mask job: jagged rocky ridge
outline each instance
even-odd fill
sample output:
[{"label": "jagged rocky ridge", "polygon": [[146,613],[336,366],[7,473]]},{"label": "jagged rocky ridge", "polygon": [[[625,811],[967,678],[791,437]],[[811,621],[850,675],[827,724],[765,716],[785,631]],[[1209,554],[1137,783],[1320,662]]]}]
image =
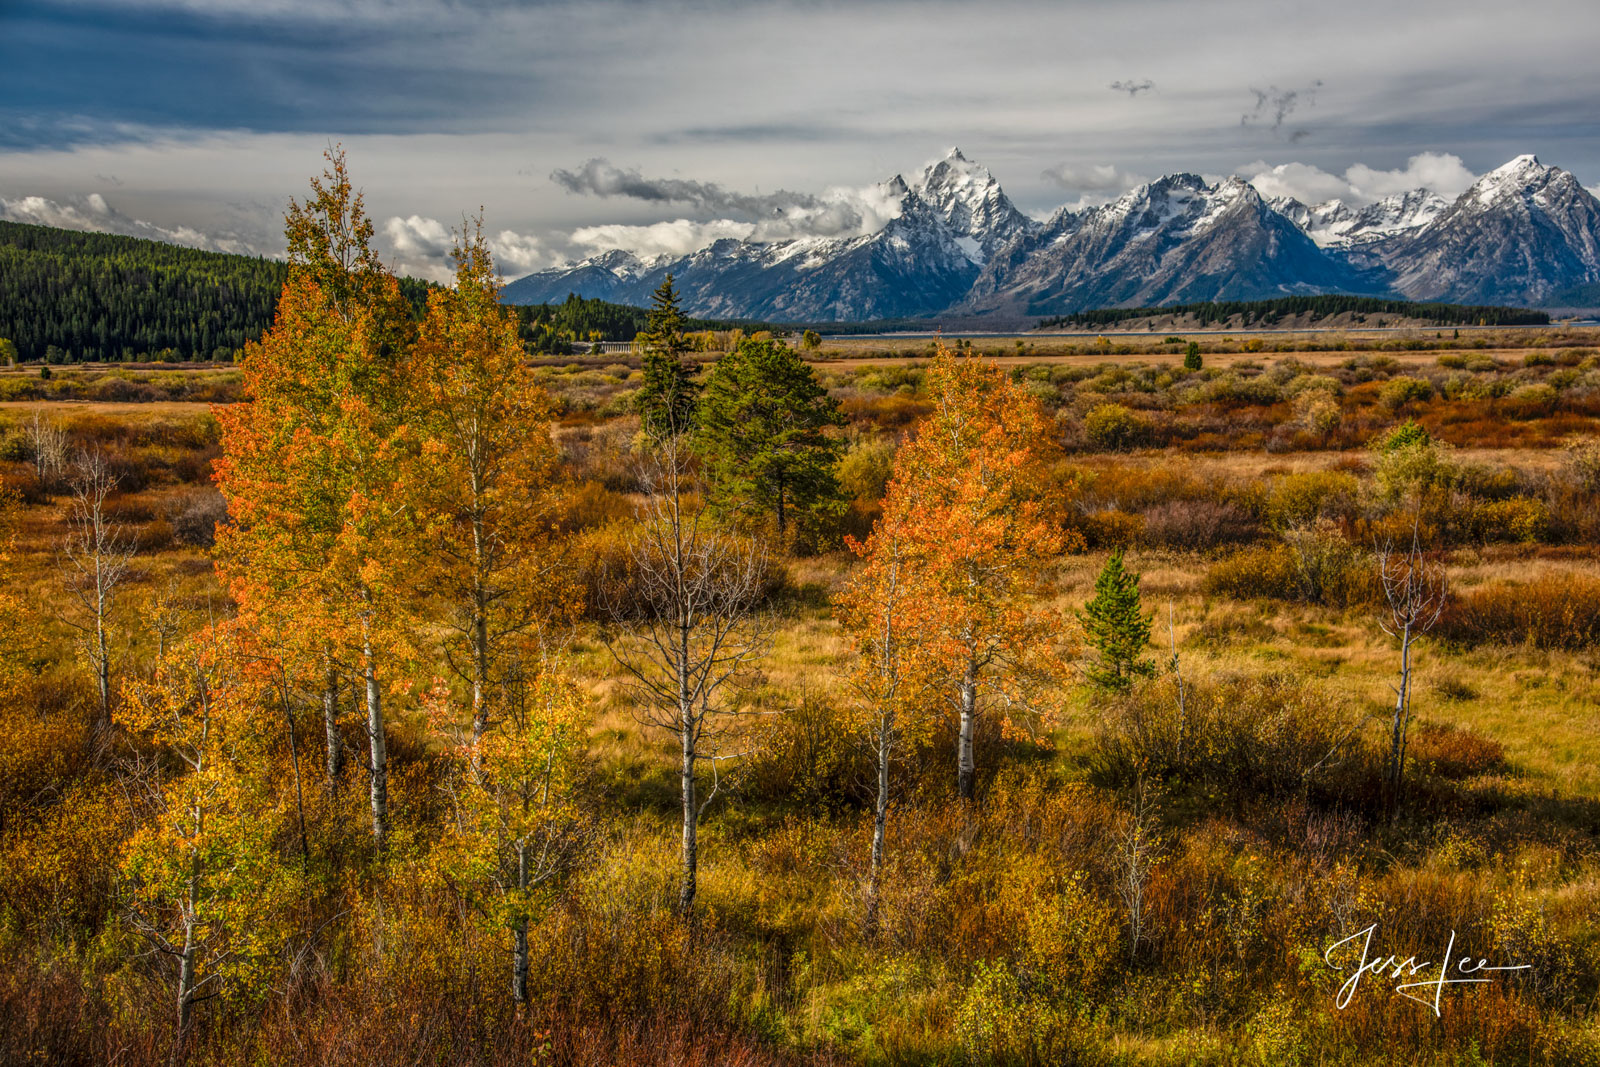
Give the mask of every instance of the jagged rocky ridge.
[{"label": "jagged rocky ridge", "polygon": [[1411,299],[1538,306],[1578,287],[1600,283],[1600,203],[1569,173],[1525,155],[1486,175],[1452,203],[1423,188],[1355,208],[1338,201],[1309,206],[1290,199],[1267,200],[1238,177],[1211,184],[1195,174],[1172,175],[1140,187],[1104,206],[1059,211],[1042,223],[1017,210],[989,171],[954,150],[911,183],[896,175],[880,191],[900,204],[899,215],[874,234],[841,238],[812,237],[766,243],[725,239],[686,256],[644,260],[626,251],[610,251],[569,267],[541,271],[507,285],[506,299],[520,304],[559,301],[569,293],[643,305],[668,272],[674,275],[686,309],[699,316],[785,321],[859,321],[957,312],[966,315],[1047,315],[1097,307],[1146,306],[1333,292],[1403,296]]}]

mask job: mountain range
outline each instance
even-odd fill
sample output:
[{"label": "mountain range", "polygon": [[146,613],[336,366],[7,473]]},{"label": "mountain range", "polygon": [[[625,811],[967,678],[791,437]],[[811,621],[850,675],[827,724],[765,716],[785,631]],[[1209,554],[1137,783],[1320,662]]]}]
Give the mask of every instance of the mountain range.
[{"label": "mountain range", "polygon": [[989,171],[953,149],[912,183],[897,175],[879,187],[901,210],[881,231],[853,237],[804,237],[775,242],[723,239],[688,255],[645,259],[620,249],[518,279],[505,288],[511,303],[557,302],[569,294],[644,305],[667,274],[673,275],[686,311],[694,315],[779,321],[856,321],[948,315],[1007,317],[1051,315],[1094,308],[1265,299],[1298,294],[1345,293],[1461,303],[1549,307],[1569,291],[1600,283],[1600,203],[1569,173],[1524,154],[1480,178],[1453,202],[1422,188],[1356,207],[1334,200],[1310,206],[1289,198],[1267,199],[1237,176],[1213,183],[1189,173],[1162,177],[1101,206],[1060,209],[1042,222],[1018,210]]}]

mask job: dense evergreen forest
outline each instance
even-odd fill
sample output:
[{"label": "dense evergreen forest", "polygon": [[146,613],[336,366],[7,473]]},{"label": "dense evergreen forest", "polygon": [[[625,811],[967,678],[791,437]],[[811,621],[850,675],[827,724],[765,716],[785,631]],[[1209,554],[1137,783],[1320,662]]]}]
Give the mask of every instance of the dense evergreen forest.
[{"label": "dense evergreen forest", "polygon": [[23,361],[126,361],[151,358],[183,360],[227,359],[248,340],[257,338],[269,323],[286,274],[286,265],[272,260],[207,252],[145,239],[0,222],[0,335],[13,341]]},{"label": "dense evergreen forest", "polygon": [[1488,326],[1547,325],[1550,317],[1544,312],[1518,308],[1424,303],[1369,297],[1332,294],[1249,302],[1236,301],[1153,307],[1086,310],[1042,321],[1040,328],[1078,327],[1099,328],[1153,316],[1195,316],[1203,326],[1225,322],[1240,315],[1245,326],[1271,326],[1287,318],[1309,314],[1319,319],[1344,314],[1400,317],[1447,325],[1484,325]]},{"label": "dense evergreen forest", "polygon": [[[139,238],[0,221],[0,337],[14,342],[18,360],[56,363],[229,360],[249,340],[258,338],[270,325],[288,268],[276,260],[200,250]],[[574,342],[631,341],[644,327],[648,313],[643,309],[571,296],[564,303],[516,307],[521,340],[533,352],[566,353]],[[432,283],[402,277],[400,287],[420,318]],[[733,323],[690,321],[692,329],[726,329]]]}]

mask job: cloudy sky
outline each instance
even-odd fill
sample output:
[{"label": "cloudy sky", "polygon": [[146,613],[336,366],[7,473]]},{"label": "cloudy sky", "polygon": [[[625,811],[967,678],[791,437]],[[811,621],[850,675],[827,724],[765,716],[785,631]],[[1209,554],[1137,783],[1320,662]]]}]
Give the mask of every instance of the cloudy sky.
[{"label": "cloudy sky", "polygon": [[1179,170],[1249,176],[1265,193],[1363,201],[1422,184],[1449,195],[1514,155],[1530,151],[1600,187],[1600,66],[1591,59],[1600,26],[1595,0],[1344,0],[1117,0],[749,3],[616,0],[0,0],[0,217],[155,236],[207,247],[276,254],[286,198],[301,194],[330,142],[342,142],[391,256],[403,270],[437,274],[464,213],[483,207],[503,271],[510,277],[617,244],[647,252],[680,251],[715,237],[855,233],[881,225],[890,209],[874,185],[902,171],[910,176],[953,144],[991,169],[1023,210],[1042,216],[1060,205],[1101,202],[1144,180]]}]

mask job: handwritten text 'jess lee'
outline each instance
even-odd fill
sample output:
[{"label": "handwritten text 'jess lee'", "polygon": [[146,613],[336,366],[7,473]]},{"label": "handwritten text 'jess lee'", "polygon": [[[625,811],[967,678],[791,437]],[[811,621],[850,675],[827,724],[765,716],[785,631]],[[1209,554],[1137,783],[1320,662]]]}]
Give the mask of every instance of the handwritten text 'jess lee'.
[{"label": "handwritten text 'jess lee'", "polygon": [[[1403,959],[1396,956],[1370,957],[1372,939],[1377,927],[1375,923],[1328,947],[1323,960],[1336,971],[1346,971],[1347,967],[1334,963],[1332,958],[1336,950],[1359,940],[1361,949],[1360,961],[1354,972],[1341,986],[1336,1001],[1336,1007],[1342,1010],[1351,1003],[1364,976],[1387,973],[1391,978],[1417,978],[1436,966],[1439,970],[1435,976],[1395,985],[1396,993],[1431,1008],[1438,1017],[1444,987],[1448,985],[1489,983],[1494,979],[1486,973],[1529,969],[1530,965],[1489,966],[1486,959],[1463,956],[1451,966],[1456,936],[1453,929],[1440,962],[1420,961],[1414,956]],[[1431,997],[1414,994],[1410,990],[1432,990]]]}]

